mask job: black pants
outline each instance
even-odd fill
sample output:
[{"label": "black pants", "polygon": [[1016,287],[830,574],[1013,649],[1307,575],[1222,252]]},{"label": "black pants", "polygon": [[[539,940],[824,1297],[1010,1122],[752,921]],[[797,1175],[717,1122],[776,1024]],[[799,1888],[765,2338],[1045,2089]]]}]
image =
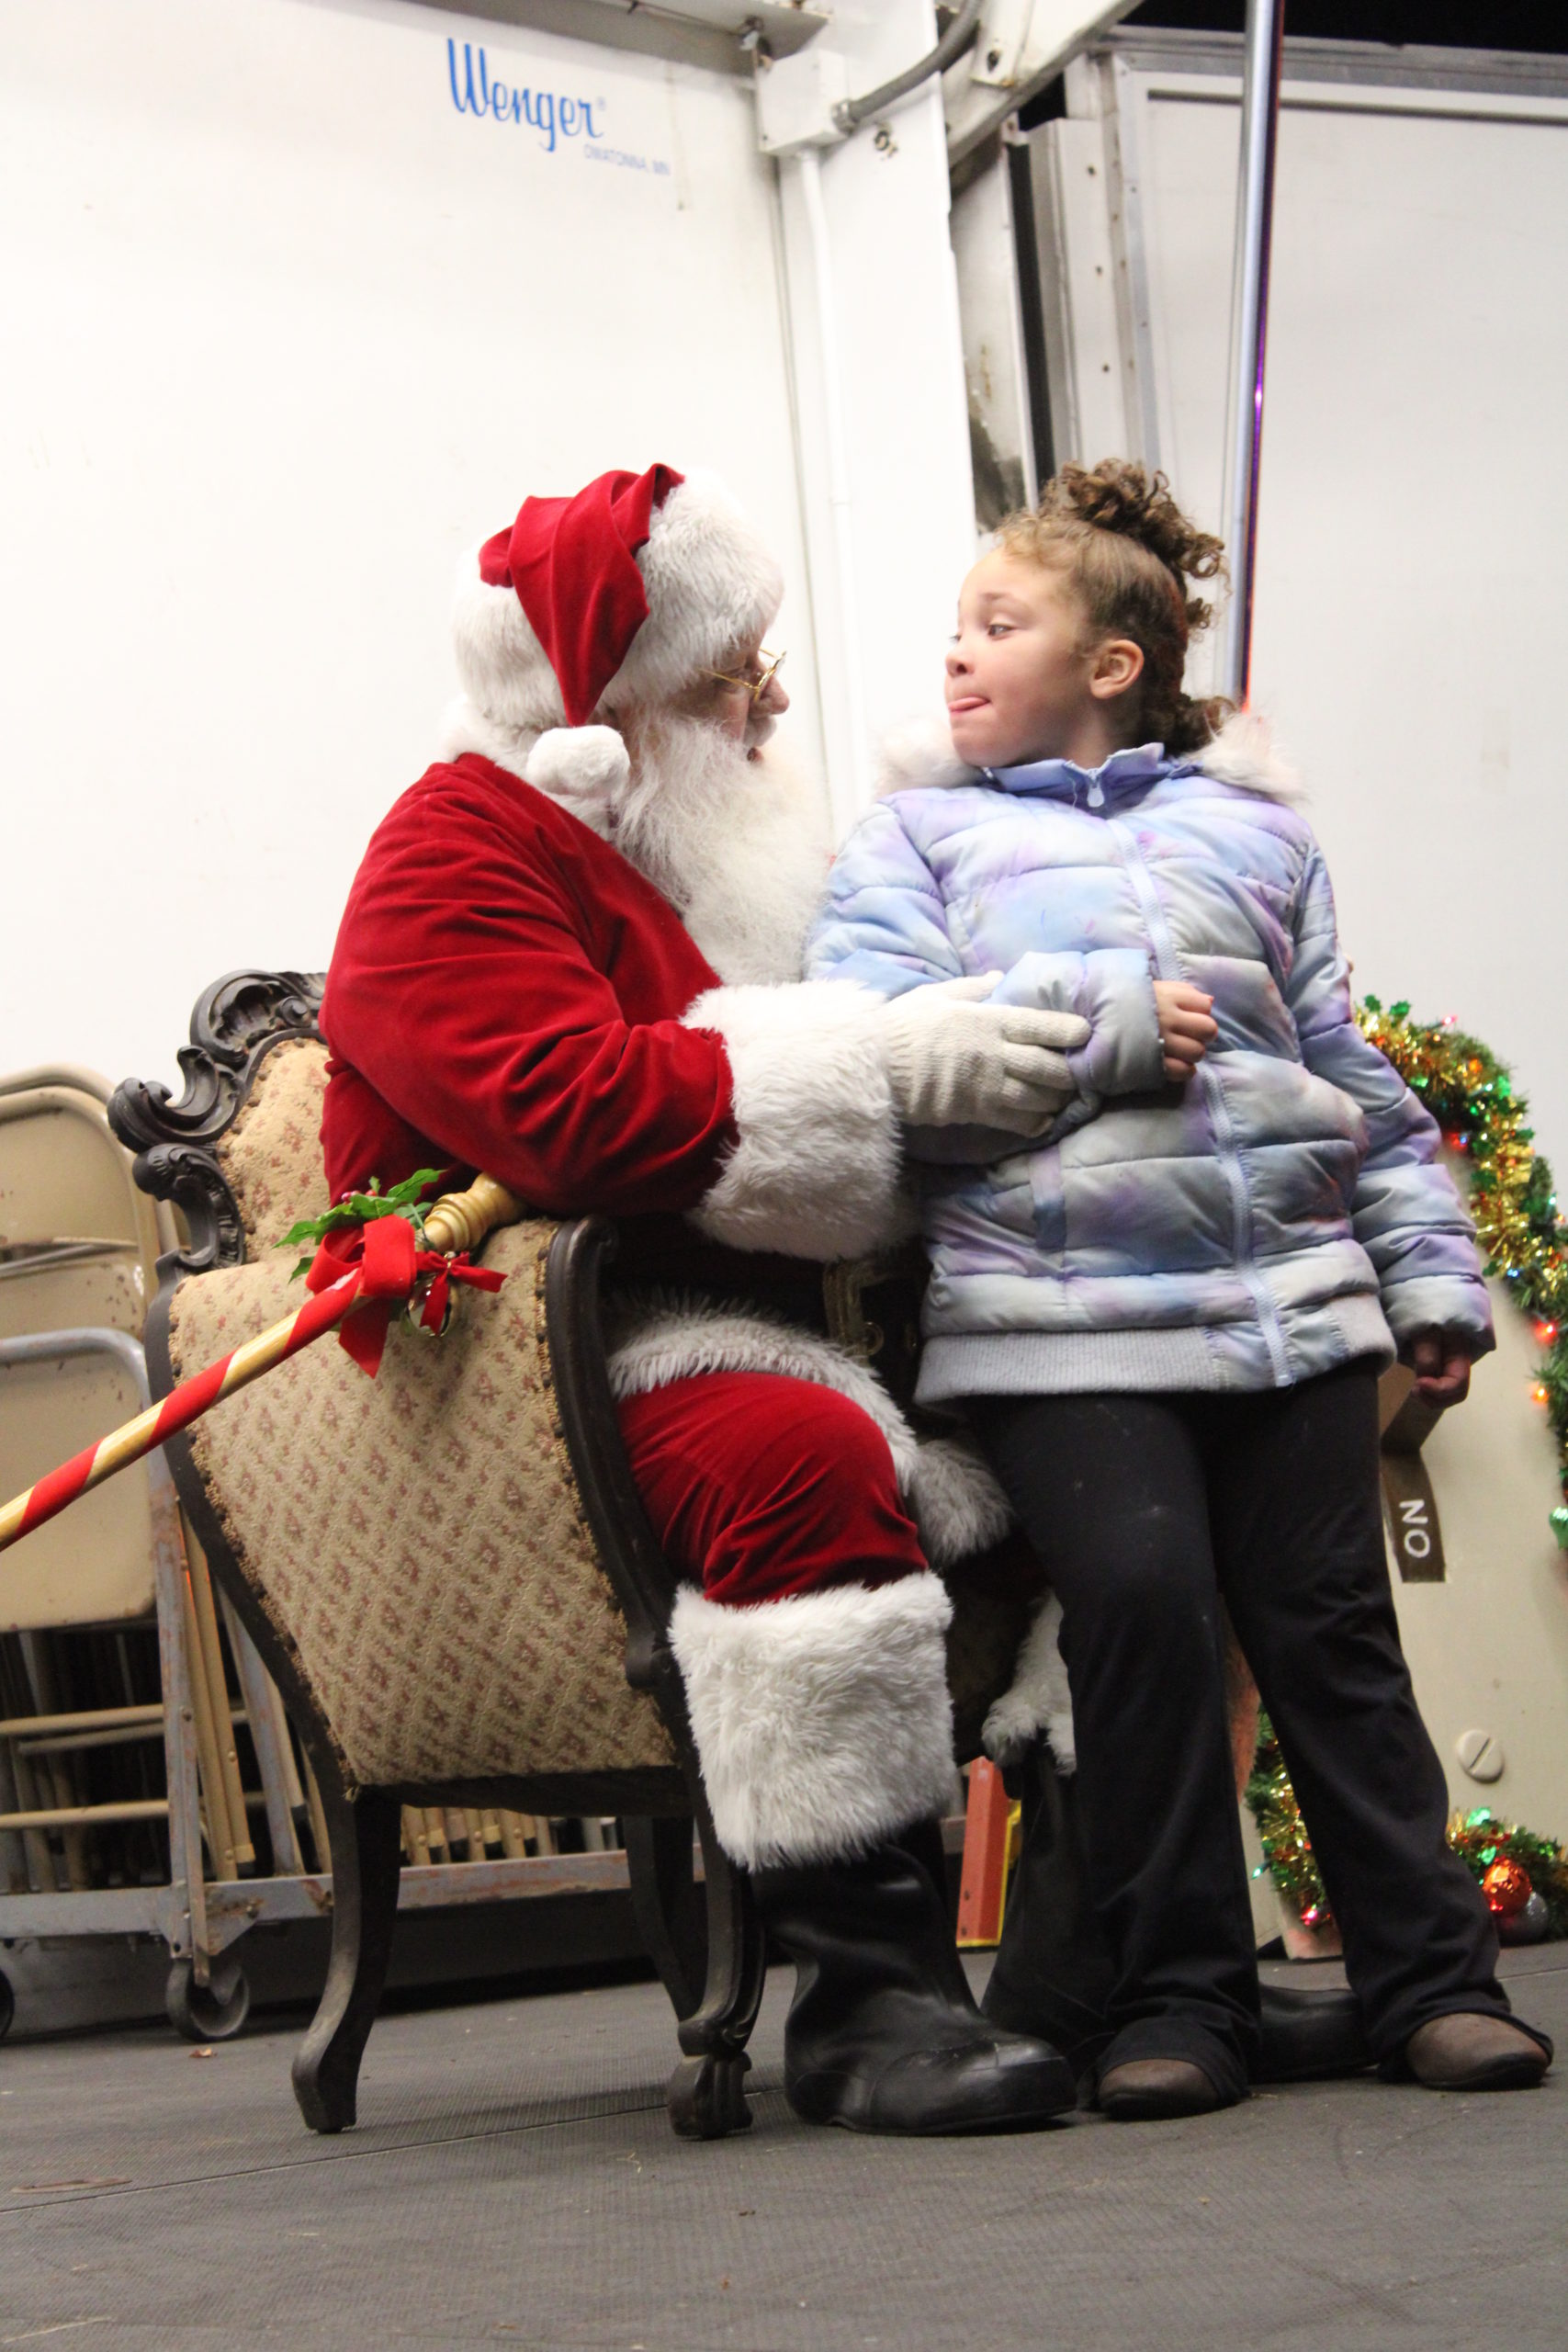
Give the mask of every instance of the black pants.
[{"label": "black pants", "polygon": [[1497,1940],[1482,1893],[1444,1839],[1448,1804],[1444,1775],[1416,1707],[1389,1589],[1380,1496],[1375,1368],[1363,1360],[1287,1390],[1244,1396],[1115,1394],[970,1399],[976,1431],[1059,1595],[1077,1728],[1079,1791],[1090,1895],[1111,1960],[1104,2065],[1149,2055],[1192,2058],[1230,2095],[1239,2097],[1257,2042],[1257,1973],[1223,1687],[1222,1593],[1279,1736],[1325,1884],[1373,2052],[1392,2064],[1417,2026],[1448,2010],[1509,2010],[1495,1976]]}]

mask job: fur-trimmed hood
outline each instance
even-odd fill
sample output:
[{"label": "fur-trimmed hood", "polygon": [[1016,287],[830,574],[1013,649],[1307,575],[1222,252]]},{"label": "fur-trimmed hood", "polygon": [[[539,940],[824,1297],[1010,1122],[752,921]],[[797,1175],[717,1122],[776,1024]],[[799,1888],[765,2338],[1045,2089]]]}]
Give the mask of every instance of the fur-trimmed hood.
[{"label": "fur-trimmed hood", "polygon": [[[1300,776],[1274,742],[1269,723],[1259,712],[1246,710],[1235,712],[1211,743],[1171,763],[1171,773],[1201,773],[1263,797],[1293,806],[1305,797]],[[970,766],[956,757],[945,718],[933,715],[890,730],[882,742],[877,794],[881,798],[911,789],[951,788],[980,783],[992,772]],[[1164,758],[1162,746],[1148,746],[1145,750]],[[1128,760],[1136,754],[1113,754],[1115,760]],[[1000,775],[1020,775],[1020,770],[995,772]],[[1068,763],[1038,763],[1066,768]]]}]

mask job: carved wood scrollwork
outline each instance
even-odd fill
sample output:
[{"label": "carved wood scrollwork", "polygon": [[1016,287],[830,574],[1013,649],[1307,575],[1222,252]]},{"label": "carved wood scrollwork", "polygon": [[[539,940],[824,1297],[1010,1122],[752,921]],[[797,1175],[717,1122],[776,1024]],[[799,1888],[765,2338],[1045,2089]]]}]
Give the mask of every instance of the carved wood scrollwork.
[{"label": "carved wood scrollwork", "polygon": [[159,1261],[164,1283],[216,1266],[243,1263],[246,1255],[242,1219],[213,1148],[249,1097],[258,1069],[269,1051],[288,1039],[317,1036],[324,975],[243,970],[227,975],[203,992],[191,1016],[190,1044],[177,1053],[185,1091],[177,1102],[161,1082],[128,1080],[116,1089],[107,1114],[116,1135],[136,1156],[135,1181],[151,1196],[172,1202],[183,1215],[190,1236],[187,1246]]}]

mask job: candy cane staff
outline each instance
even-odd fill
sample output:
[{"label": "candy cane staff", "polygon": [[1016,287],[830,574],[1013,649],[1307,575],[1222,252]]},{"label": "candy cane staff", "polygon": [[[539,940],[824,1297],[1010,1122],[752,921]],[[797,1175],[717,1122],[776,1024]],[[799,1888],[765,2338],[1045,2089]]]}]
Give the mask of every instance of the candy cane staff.
[{"label": "candy cane staff", "polygon": [[467,1192],[444,1196],[419,1216],[378,1209],[361,1227],[338,1227],[325,1236],[306,1276],[311,1295],[299,1309],[184,1382],[160,1402],[54,1470],[0,1510],[0,1552],[5,1550],[97,1486],[140,1459],[219,1403],[336,1329],[344,1348],[371,1377],[378,1370],[391,1314],[422,1293],[418,1322],[433,1334],[444,1328],[453,1284],[497,1292],[505,1276],[471,1265],[469,1253],[490,1231],[520,1219],[525,1206],[504,1187],[481,1174]]}]

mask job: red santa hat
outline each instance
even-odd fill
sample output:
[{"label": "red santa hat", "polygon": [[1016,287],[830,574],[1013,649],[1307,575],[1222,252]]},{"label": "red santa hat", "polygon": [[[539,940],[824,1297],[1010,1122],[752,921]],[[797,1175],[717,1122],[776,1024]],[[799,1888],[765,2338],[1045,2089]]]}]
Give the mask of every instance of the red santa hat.
[{"label": "red santa hat", "polygon": [[488,539],[461,567],[454,623],[457,668],[468,701],[493,726],[512,733],[551,730],[528,757],[530,780],[564,780],[568,769],[625,769],[625,749],[604,726],[589,724],[596,713],[612,722],[632,708],[667,702],[729,662],[761,635],[778,609],[784,583],[774,560],[716,479],[654,464],[644,474],[607,471],[571,497],[527,498],[511,527]]}]

